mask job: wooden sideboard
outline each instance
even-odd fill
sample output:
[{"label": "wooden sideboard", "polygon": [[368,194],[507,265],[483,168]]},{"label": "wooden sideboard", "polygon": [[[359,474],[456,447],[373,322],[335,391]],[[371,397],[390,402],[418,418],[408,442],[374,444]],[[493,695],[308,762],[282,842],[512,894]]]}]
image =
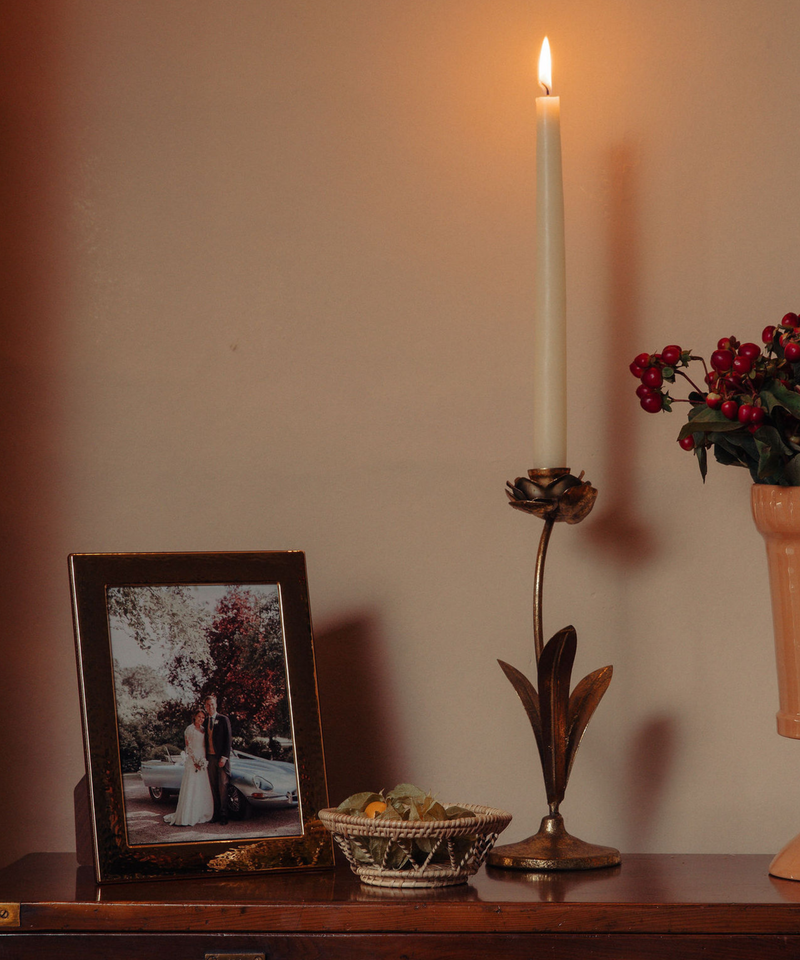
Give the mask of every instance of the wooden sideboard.
[{"label": "wooden sideboard", "polygon": [[209,957],[262,957],[266,960],[383,960],[464,960],[468,958],[607,960],[666,958],[769,958],[800,958],[800,883],[768,877],[768,855],[627,855],[619,867],[575,873],[531,874],[483,868],[470,884],[438,891],[386,891],[361,885],[344,866],[328,872],[283,873],[232,879],[146,882],[96,886],[91,868],[81,867],[70,854],[31,854],[0,872],[0,960],[25,957],[40,960],[130,960],[155,957],[167,960],[202,960]]}]

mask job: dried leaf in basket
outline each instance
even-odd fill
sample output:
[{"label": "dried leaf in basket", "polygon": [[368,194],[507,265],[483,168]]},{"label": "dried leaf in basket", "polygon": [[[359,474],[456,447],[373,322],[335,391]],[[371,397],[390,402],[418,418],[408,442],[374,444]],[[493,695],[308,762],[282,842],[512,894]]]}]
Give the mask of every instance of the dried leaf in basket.
[{"label": "dried leaf in basket", "polygon": [[436,862],[440,853],[444,852],[446,861],[447,848],[445,841],[439,837],[419,837],[414,840],[413,845],[414,861],[421,865],[433,852],[432,862]]},{"label": "dried leaf in basket", "polygon": [[408,804],[414,799],[421,799],[427,796],[426,792],[412,784],[408,783],[403,783],[396,786],[386,794],[387,799],[396,799]]},{"label": "dried leaf in basket", "polygon": [[396,809],[390,801],[386,806],[386,809],[375,815],[374,819],[383,820],[388,820],[403,819],[403,815],[402,812]]},{"label": "dried leaf in basket", "polygon": [[430,795],[425,797],[422,801],[411,802],[408,820],[428,821],[433,820],[439,821],[447,819],[447,815],[444,807]]},{"label": "dried leaf in basket", "polygon": [[349,815],[356,815],[363,813],[368,804],[377,801],[381,801],[384,799],[380,794],[373,792],[362,792],[352,795],[341,802],[337,809],[340,812]]},{"label": "dried leaf in basket", "polygon": [[449,864],[454,860],[454,866],[460,866],[471,850],[476,838],[472,835],[464,837],[450,838],[449,843],[444,843],[436,853],[432,859],[432,863]]},{"label": "dried leaf in basket", "polygon": [[402,783],[387,792],[360,792],[345,799],[337,808],[339,812],[353,816],[363,815],[370,804],[377,802],[386,804],[385,808],[376,813],[373,818],[377,820],[442,821],[463,817],[475,817],[474,813],[457,805],[452,805],[445,808],[433,795],[409,783]]},{"label": "dried leaf in basket", "polygon": [[476,813],[458,805],[449,805],[445,811],[447,820],[466,817],[469,818],[476,818]]},{"label": "dried leaf in basket", "polygon": [[410,858],[410,852],[402,847],[397,841],[390,841],[390,847],[386,856],[385,868],[390,869],[402,869],[408,862]]},{"label": "dried leaf in basket", "polygon": [[357,861],[371,867],[375,866],[385,869],[401,869],[409,861],[409,854],[391,838],[363,836],[351,839],[351,852]]}]

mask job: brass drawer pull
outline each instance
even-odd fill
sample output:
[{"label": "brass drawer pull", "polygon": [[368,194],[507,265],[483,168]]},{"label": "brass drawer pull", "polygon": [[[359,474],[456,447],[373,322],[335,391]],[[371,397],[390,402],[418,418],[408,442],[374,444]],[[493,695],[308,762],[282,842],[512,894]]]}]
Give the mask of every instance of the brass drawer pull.
[{"label": "brass drawer pull", "polygon": [[18,927],[20,924],[20,903],[15,903],[4,902],[0,904],[0,927]]},{"label": "brass drawer pull", "polygon": [[266,960],[264,953],[207,953],[204,960]]}]

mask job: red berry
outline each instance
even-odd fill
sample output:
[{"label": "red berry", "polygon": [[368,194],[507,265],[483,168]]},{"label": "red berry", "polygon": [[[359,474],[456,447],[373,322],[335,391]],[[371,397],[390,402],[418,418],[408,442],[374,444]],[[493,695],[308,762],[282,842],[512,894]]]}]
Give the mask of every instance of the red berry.
[{"label": "red berry", "polygon": [[719,339],[717,346],[717,350],[729,350],[731,347],[731,338],[725,338]]},{"label": "red berry", "polygon": [[800,319],[797,314],[793,312],[789,312],[783,317],[781,321],[781,325],[788,326],[796,328],[800,323]]},{"label": "red berry", "polygon": [[694,450],[695,444],[694,438],[691,434],[679,440],[678,442],[682,449],[689,451]]},{"label": "red berry", "polygon": [[650,364],[650,355],[646,353],[641,353],[632,361],[638,366],[647,368]]},{"label": "red berry", "polygon": [[642,383],[652,388],[657,388],[661,386],[663,382],[663,377],[661,371],[658,367],[650,366],[643,374],[641,378]]},{"label": "red berry", "polygon": [[761,348],[757,345],[751,342],[747,342],[740,346],[738,352],[740,356],[745,356],[754,361],[761,355]]},{"label": "red berry", "polygon": [[744,424],[750,422],[753,406],[744,402],[738,409],[737,416],[739,422]]},{"label": "red berry", "polygon": [[646,397],[654,394],[654,390],[650,387],[644,384],[640,384],[636,391],[636,395],[640,400]]},{"label": "red berry", "polygon": [[646,368],[643,366],[639,366],[635,361],[630,364],[629,368],[634,377],[640,379],[644,372]]},{"label": "red berry", "polygon": [[662,399],[661,394],[653,392],[651,395],[640,400],[641,407],[646,411],[650,413],[658,413],[662,408]]},{"label": "red berry", "polygon": [[775,333],[775,329],[776,329],[774,325],[767,325],[762,332],[762,341],[766,344],[771,343]]},{"label": "red berry", "polygon": [[664,363],[669,366],[675,366],[680,361],[682,353],[681,348],[676,345],[669,345],[663,349],[661,356]]},{"label": "red berry", "polygon": [[735,373],[741,375],[746,375],[752,368],[752,361],[749,357],[740,354],[733,358],[732,367]]},{"label": "red berry", "polygon": [[720,348],[712,354],[710,359],[712,367],[721,372],[730,371],[734,357],[733,353],[727,349]]},{"label": "red berry", "polygon": [[750,413],[750,422],[757,426],[764,422],[766,414],[763,407],[753,406]]},{"label": "red berry", "polygon": [[797,362],[800,358],[800,343],[793,341],[786,342],[784,349],[784,353],[787,360],[792,363]]},{"label": "red berry", "polygon": [[712,392],[706,395],[706,403],[710,408],[715,409],[719,407],[722,401],[722,397],[716,393]]},{"label": "red berry", "polygon": [[738,408],[737,402],[733,400],[728,400],[723,402],[720,409],[724,416],[732,421],[737,418]]}]

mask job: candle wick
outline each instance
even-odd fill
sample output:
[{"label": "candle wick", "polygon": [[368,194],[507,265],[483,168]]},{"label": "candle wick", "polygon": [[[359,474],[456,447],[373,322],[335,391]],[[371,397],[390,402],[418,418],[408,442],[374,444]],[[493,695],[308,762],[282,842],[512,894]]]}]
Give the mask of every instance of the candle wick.
[{"label": "candle wick", "polygon": [[549,97],[551,93],[550,89],[546,83],[540,81],[540,85],[541,85],[545,92],[545,95]]}]

